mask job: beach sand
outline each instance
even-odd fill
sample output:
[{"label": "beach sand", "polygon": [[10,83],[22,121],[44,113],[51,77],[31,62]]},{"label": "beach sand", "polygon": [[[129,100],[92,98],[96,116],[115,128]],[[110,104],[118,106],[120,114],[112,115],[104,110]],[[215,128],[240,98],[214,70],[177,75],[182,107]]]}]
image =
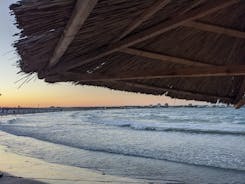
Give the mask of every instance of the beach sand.
[{"label": "beach sand", "polygon": [[107,175],[100,172],[97,172],[92,170],[75,167],[67,166],[56,164],[50,163],[37,159],[29,157],[18,155],[14,153],[9,152],[7,148],[0,146],[0,169],[4,174],[2,178],[0,178],[0,183],[3,184],[40,184],[44,183],[57,184],[85,184],[108,183],[149,183],[144,180],[137,180],[126,178]]},{"label": "beach sand", "polygon": [[0,183],[3,184],[44,184],[46,183],[36,181],[34,180],[29,180],[24,178],[13,176],[7,173],[4,173],[4,177],[0,178]]}]

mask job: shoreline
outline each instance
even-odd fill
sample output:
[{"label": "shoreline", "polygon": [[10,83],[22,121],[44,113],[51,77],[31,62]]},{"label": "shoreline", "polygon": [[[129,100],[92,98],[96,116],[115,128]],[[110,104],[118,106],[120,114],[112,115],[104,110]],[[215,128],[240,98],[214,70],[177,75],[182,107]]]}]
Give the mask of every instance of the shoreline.
[{"label": "shoreline", "polygon": [[128,178],[106,175],[104,173],[91,170],[83,168],[74,167],[45,162],[45,161],[29,157],[19,155],[11,152],[5,147],[0,145],[0,170],[3,174],[3,177],[0,178],[0,183],[3,184],[19,183],[22,184],[43,184],[47,183],[52,184],[83,184],[110,183],[114,184],[125,183],[149,183],[144,180],[139,180]]}]

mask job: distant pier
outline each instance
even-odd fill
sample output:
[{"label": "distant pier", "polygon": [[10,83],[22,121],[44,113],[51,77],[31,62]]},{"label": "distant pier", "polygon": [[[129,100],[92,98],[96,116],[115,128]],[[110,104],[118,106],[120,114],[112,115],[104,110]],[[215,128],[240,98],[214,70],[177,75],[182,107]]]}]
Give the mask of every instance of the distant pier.
[{"label": "distant pier", "polygon": [[0,115],[7,115],[28,114],[40,113],[53,112],[63,111],[63,109],[61,108],[57,108],[53,107],[49,108],[9,108],[3,107],[5,108],[0,108]]}]

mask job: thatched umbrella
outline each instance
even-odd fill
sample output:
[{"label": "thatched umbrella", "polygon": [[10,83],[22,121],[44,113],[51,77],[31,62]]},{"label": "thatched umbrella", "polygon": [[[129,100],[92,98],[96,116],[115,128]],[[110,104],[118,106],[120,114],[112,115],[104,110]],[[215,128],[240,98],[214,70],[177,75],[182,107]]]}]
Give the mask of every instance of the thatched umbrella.
[{"label": "thatched umbrella", "polygon": [[219,102],[240,106],[245,103],[244,95],[245,89],[245,1],[237,0],[151,0],[69,0],[21,0],[10,7],[16,17],[17,25],[21,30],[21,39],[14,45],[21,57],[19,64],[22,71],[28,73],[37,73],[39,78],[51,83],[56,82],[72,82],[76,84],[85,85],[101,86],[113,89],[159,95],[163,94],[175,98],[205,101],[214,103]]}]

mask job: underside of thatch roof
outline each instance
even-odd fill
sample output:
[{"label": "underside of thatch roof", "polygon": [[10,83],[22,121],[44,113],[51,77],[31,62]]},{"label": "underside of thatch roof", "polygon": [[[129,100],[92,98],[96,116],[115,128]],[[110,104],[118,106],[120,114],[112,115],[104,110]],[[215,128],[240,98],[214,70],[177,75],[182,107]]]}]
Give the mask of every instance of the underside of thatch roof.
[{"label": "underside of thatch roof", "polygon": [[21,29],[20,38],[14,45],[21,57],[19,63],[21,70],[27,73],[38,73],[39,78],[51,83],[58,82],[73,82],[77,84],[107,87],[113,89],[159,95],[164,94],[174,98],[205,101],[214,103],[219,102],[235,105],[239,107],[245,103],[244,95],[245,89],[245,0],[239,0],[114,0],[21,0],[10,7],[16,18],[17,27]]}]

